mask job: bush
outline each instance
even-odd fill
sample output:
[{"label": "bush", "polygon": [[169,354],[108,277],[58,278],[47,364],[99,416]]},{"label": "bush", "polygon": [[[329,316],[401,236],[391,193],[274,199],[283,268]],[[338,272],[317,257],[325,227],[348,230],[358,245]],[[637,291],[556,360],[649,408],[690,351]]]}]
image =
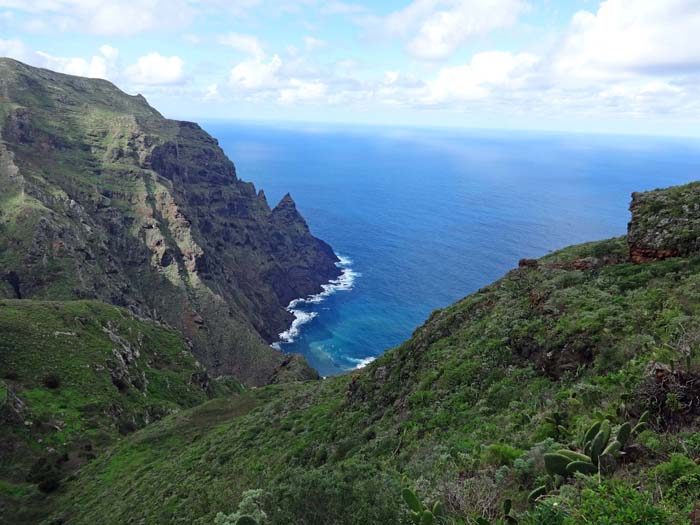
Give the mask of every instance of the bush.
[{"label": "bush", "polygon": [[695,465],[694,461],[681,454],[672,454],[670,460],[655,467],[654,472],[655,474],[660,480],[669,485],[680,478],[700,471],[699,467]]},{"label": "bush", "polygon": [[60,377],[56,374],[49,374],[43,379],[43,383],[46,388],[52,389],[56,389],[60,388],[61,382]]},{"label": "bush", "polygon": [[68,459],[67,455],[51,454],[51,455],[39,458],[32,466],[26,477],[26,481],[37,484],[37,488],[44,493],[50,493],[57,489],[60,485],[62,474],[62,466]]},{"label": "bush", "polygon": [[513,469],[515,478],[522,488],[532,486],[535,476],[535,460],[532,458],[521,457],[513,461]]},{"label": "bush", "polygon": [[453,516],[465,516],[482,517],[486,519],[496,519],[502,511],[502,502],[505,498],[507,486],[502,483],[496,483],[493,471],[480,471],[475,473],[473,477],[469,477],[463,480],[448,480],[441,486],[440,497],[445,506],[446,514]]},{"label": "bush", "polygon": [[221,512],[217,514],[214,521],[215,525],[235,525],[244,518],[248,517],[254,522],[259,525],[266,523],[267,515],[262,509],[262,500],[265,492],[260,489],[246,490],[242,495],[242,498],[238,506],[237,512],[227,515]]},{"label": "bush", "polygon": [[535,508],[527,512],[522,518],[520,522],[524,525],[565,525],[566,521],[569,517],[568,513],[558,500],[545,500],[538,504]]},{"label": "bush", "polygon": [[652,430],[645,430],[639,435],[636,441],[653,452],[659,452],[662,446],[662,442],[658,434]]},{"label": "bush", "polygon": [[654,506],[650,493],[642,493],[631,487],[619,484],[605,484],[594,488],[587,488],[582,491],[580,500],[563,523],[567,525],[575,525],[583,523],[590,525],[666,525],[674,522],[671,516],[660,508]]},{"label": "bush", "polygon": [[483,455],[484,461],[490,464],[497,465],[504,465],[508,466],[512,465],[514,461],[522,455],[523,451],[504,444],[492,444],[485,448]]},{"label": "bush", "polygon": [[350,461],[334,465],[332,469],[323,467],[314,469],[299,468],[297,469],[287,468],[283,477],[267,487],[269,493],[265,507],[271,523],[275,525],[280,524],[301,523],[309,525],[326,525],[331,522],[339,525],[367,523],[399,523],[403,506],[401,502],[401,487],[398,480],[379,469],[366,464],[360,464]]},{"label": "bush", "polygon": [[683,476],[674,481],[671,488],[666,495],[667,499],[679,507],[687,510],[700,500],[700,472],[696,472],[691,474]]},{"label": "bush", "polygon": [[693,458],[700,457],[700,432],[690,432],[685,434],[683,440],[688,452]]}]

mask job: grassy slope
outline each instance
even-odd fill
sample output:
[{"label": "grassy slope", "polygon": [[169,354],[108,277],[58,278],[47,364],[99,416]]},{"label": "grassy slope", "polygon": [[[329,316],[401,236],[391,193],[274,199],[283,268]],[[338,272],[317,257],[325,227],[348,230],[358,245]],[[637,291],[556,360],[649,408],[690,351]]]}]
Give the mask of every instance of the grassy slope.
[{"label": "grassy slope", "polygon": [[[122,309],[90,301],[48,302],[21,300],[2,300],[0,304],[0,369],[2,389],[0,393],[0,440],[2,452],[0,456],[0,501],[6,506],[2,521],[10,523],[32,518],[33,511],[41,511],[43,499],[35,485],[47,477],[61,477],[89,459],[122,435],[173,412],[202,403],[214,389],[207,387],[203,370],[195,361],[180,336],[171,330],[134,318]],[[38,463],[43,461],[44,473],[38,474]],[[29,483],[33,470],[38,476]]]},{"label": "grassy slope", "polygon": [[[681,400],[671,411],[647,396],[649,362],[683,363],[678,338],[697,329],[700,300],[700,258],[672,259],[640,265],[627,264],[624,238],[572,247],[543,258],[536,267],[516,269],[497,282],[430,317],[408,342],[389,352],[362,371],[315,384],[265,387],[236,400],[211,402],[162,421],[125,439],[108,454],[83,467],[76,479],[55,497],[56,513],[74,523],[121,523],[133,520],[148,523],[211,523],[217,511],[232,512],[245,489],[260,488],[266,490],[265,508],[272,523],[398,523],[402,518],[400,475],[407,475],[423,498],[442,500],[451,523],[464,523],[479,515],[497,517],[501,500],[510,496],[524,523],[608,523],[595,517],[616,512],[631,498],[642,498],[619,512],[642,512],[653,498],[659,517],[635,522],[636,516],[617,519],[619,523],[682,523],[693,500],[661,498],[681,474],[693,474],[692,457],[700,451],[692,409]],[[641,454],[618,468],[606,486],[582,478],[551,493],[550,501],[558,501],[564,514],[549,521],[526,514],[526,494],[545,478],[541,453],[572,443],[595,417],[607,416],[614,424],[637,417],[646,408],[654,409],[653,428],[639,436]],[[657,467],[676,452],[686,457],[685,466],[663,477]],[[546,418],[559,413],[564,429],[556,429]],[[227,411],[237,414],[234,418],[219,417]]]}]

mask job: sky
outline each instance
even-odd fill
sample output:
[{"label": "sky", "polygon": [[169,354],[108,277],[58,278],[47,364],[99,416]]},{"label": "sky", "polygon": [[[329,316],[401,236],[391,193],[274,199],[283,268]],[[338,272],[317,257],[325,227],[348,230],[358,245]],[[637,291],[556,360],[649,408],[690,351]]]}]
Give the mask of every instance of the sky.
[{"label": "sky", "polygon": [[373,0],[0,0],[0,55],[71,74],[108,79],[130,94],[142,93],[164,116],[194,120],[230,119],[542,130],[700,136],[700,0]]}]

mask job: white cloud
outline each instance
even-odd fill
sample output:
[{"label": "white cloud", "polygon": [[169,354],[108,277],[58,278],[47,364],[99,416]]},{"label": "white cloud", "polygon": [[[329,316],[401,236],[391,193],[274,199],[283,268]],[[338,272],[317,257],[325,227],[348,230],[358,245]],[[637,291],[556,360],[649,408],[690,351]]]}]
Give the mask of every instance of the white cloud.
[{"label": "white cloud", "polygon": [[14,17],[13,13],[9,11],[5,11],[0,13],[0,28],[10,27],[16,23]]},{"label": "white cloud", "polygon": [[246,15],[248,11],[260,5],[262,0],[198,0],[204,10],[211,12],[212,11],[218,13],[224,11],[233,16],[237,17]]},{"label": "white cloud", "polygon": [[132,0],[125,2],[117,0],[0,0],[0,6],[28,13],[35,17],[30,25],[38,30],[57,28],[64,31],[74,31],[102,35],[131,35],[155,29],[180,27],[189,23],[194,14],[186,0]]},{"label": "white cloud", "polygon": [[238,51],[254,57],[263,58],[265,55],[262,44],[260,42],[255,36],[231,32],[218,38],[219,43],[233,48]]},{"label": "white cloud", "polygon": [[0,39],[0,56],[5,56],[25,62],[30,62],[33,54],[23,43],[23,42],[17,39],[7,40]]},{"label": "white cloud", "polygon": [[125,69],[124,73],[127,79],[134,84],[139,85],[166,85],[179,84],[184,81],[183,60],[177,56],[165,57],[156,52],[152,52],[139,58],[136,63],[129,66]]},{"label": "white cloud", "polygon": [[268,61],[258,58],[254,58],[240,62],[230,72],[228,85],[233,91],[236,97],[243,96],[251,100],[270,100],[284,105],[323,100],[331,89],[326,80],[333,80],[314,76],[314,70],[306,68],[303,61],[295,60],[285,64],[279,55],[275,55]]},{"label": "white cloud", "polygon": [[578,78],[602,79],[627,75],[648,74],[669,74],[700,70],[700,5],[697,0],[608,0],[601,3],[596,13],[581,11],[574,16],[562,49],[556,56],[555,69],[561,76],[572,75]]},{"label": "white cloud", "polygon": [[267,89],[276,87],[279,83],[277,75],[282,65],[282,61],[278,55],[274,55],[269,62],[265,62],[259,58],[244,61],[236,65],[231,71],[229,77],[230,84],[236,87],[252,90]]},{"label": "white cloud", "polygon": [[612,111],[640,115],[655,113],[666,113],[675,111],[687,103],[688,94],[681,87],[662,81],[652,81],[650,82],[616,84],[598,94],[596,104]]},{"label": "white cloud", "polygon": [[218,86],[217,82],[208,86],[204,95],[204,99],[210,101],[214,100],[218,100],[221,98],[220,95]]},{"label": "white cloud", "polygon": [[[274,49],[252,34],[233,32],[214,37],[180,31],[179,42],[201,43],[198,58],[212,45],[211,54],[195,65],[198,75],[185,78],[183,56],[162,56],[157,53],[129,56],[130,67],[118,67],[125,58],[113,47],[106,45],[81,57],[55,57],[48,48],[37,52],[16,39],[0,40],[0,53],[36,65],[78,75],[108,78],[134,90],[154,86],[154,92],[218,102],[233,97],[283,104],[312,103],[339,104],[364,110],[387,105],[435,110],[468,111],[486,108],[506,114],[587,112],[637,116],[676,112],[690,117],[700,114],[700,0],[611,0],[591,2],[591,10],[578,12],[563,29],[558,41],[537,41],[519,29],[533,47],[492,50],[488,33],[512,27],[528,8],[525,0],[404,0],[404,7],[381,17],[369,17],[369,9],[354,4],[322,0],[285,0],[286,8],[253,0],[239,0],[234,8],[245,16],[258,16],[248,10],[256,4],[279,15],[287,9],[298,10],[298,30],[308,15],[348,14],[355,24],[362,20],[371,35],[394,39],[414,57],[423,60],[452,59],[448,63],[392,62],[388,55],[375,55],[371,47],[377,41],[361,42],[363,55],[351,54],[343,59],[319,61],[313,51],[334,46],[336,38],[307,28],[291,42],[279,41]],[[164,9],[165,0],[135,0],[126,5],[129,27],[123,14],[108,16],[117,0],[44,0],[38,1],[0,0],[0,30],[6,18],[2,6],[18,9],[13,24],[30,19],[35,30],[131,33],[188,23],[170,12],[183,2],[206,17],[231,14],[227,0],[175,0]],[[228,54],[238,58],[234,67],[218,71]],[[457,61],[468,44],[478,51],[470,57]],[[163,20],[154,18],[158,6]],[[243,22],[236,27],[258,27]],[[146,18],[136,15],[141,8]],[[216,47],[216,42],[230,49]]]},{"label": "white cloud", "polygon": [[373,26],[386,35],[405,39],[407,51],[417,58],[428,60],[445,59],[471,38],[488,33],[493,30],[507,28],[515,24],[519,16],[528,6],[521,0],[414,0],[410,5],[379,20],[375,20]]},{"label": "white cloud", "polygon": [[344,15],[362,13],[366,11],[366,9],[363,5],[348,3],[340,1],[330,1],[321,6],[320,12],[323,14],[327,14],[331,15],[340,14]]},{"label": "white cloud", "polygon": [[700,37],[700,11],[697,0],[609,0],[602,2],[595,13],[583,11],[576,13],[561,40],[539,56],[533,54],[495,51],[475,54],[469,63],[441,68],[433,78],[426,81],[425,93],[416,99],[415,103],[457,108],[487,103],[494,107],[523,112],[570,112],[603,113],[633,116],[650,115],[674,112],[687,115],[691,111],[697,112],[700,87]]},{"label": "white cloud", "polygon": [[289,104],[299,102],[305,102],[314,101],[322,98],[327,93],[328,87],[325,83],[318,81],[304,81],[297,79],[291,79],[288,87],[279,90],[278,97],[278,101],[283,104]]},{"label": "white cloud", "polygon": [[100,55],[93,55],[89,60],[81,57],[64,57],[56,56],[39,50],[28,57],[28,62],[41,67],[68,74],[73,75],[91,78],[111,79],[116,76],[116,60],[118,56],[118,50],[108,45],[104,45],[100,47]]},{"label": "white cloud", "polygon": [[320,49],[326,46],[327,43],[323,40],[315,38],[307,35],[304,39],[305,46],[308,51],[312,51]]},{"label": "white cloud", "polygon": [[388,85],[395,84],[398,79],[400,75],[401,74],[397,71],[385,71],[384,78],[384,83]]},{"label": "white cloud", "polygon": [[81,57],[64,57],[56,56],[46,52],[30,50],[21,40],[0,40],[0,56],[7,56],[34,66],[46,68],[63,73],[91,78],[114,79],[117,75],[117,64],[118,50],[108,45],[100,46],[100,54],[94,55],[88,59]]},{"label": "white cloud", "polygon": [[441,68],[435,79],[428,82],[428,93],[424,101],[429,104],[480,99],[484,98],[495,92],[512,91],[524,87],[533,74],[534,70],[540,59],[532,54],[522,53],[515,55],[508,52],[492,51],[474,55],[470,63],[458,66]]},{"label": "white cloud", "polygon": [[100,47],[100,51],[105,58],[109,60],[116,60],[119,54],[119,50],[111,46],[105,44]]},{"label": "white cloud", "polygon": [[40,51],[36,53],[43,58],[45,67],[53,70],[72,75],[94,78],[107,78],[107,67],[104,57],[94,56],[88,61],[80,57],[68,58],[55,56]]}]

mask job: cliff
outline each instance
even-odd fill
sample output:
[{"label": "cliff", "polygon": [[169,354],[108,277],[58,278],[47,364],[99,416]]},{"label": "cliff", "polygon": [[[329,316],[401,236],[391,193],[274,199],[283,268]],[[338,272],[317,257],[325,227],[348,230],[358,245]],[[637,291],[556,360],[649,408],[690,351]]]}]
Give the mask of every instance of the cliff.
[{"label": "cliff", "polygon": [[59,300],[92,299],[127,308],[135,314],[168,323],[190,341],[195,355],[213,375],[228,374],[251,386],[284,376],[278,370],[287,360],[268,346],[292,321],[285,307],[291,299],[319,292],[320,285],[339,274],[334,253],[327,244],[313,236],[289,195],[271,210],[263,193],[238,178],[233,164],[224,154],[216,141],[195,123],[166,120],[140,96],[129,96],[107,81],[86,79],[33,68],[7,58],[0,62],[0,297]]},{"label": "cliff", "polygon": [[700,182],[667,189],[633,194],[630,210],[632,215],[628,228],[628,240],[630,248],[630,259],[635,262],[642,262],[689,255],[700,252]]}]

